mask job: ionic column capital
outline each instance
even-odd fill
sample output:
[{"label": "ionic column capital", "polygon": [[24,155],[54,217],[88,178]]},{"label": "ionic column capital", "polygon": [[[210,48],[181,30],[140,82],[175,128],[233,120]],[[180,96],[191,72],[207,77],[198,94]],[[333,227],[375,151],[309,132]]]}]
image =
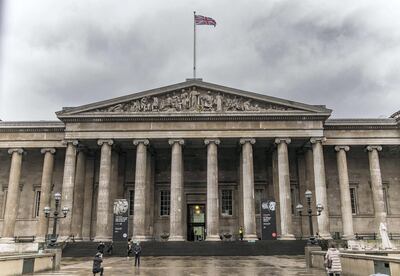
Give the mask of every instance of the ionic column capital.
[{"label": "ionic column capital", "polygon": [[171,146],[176,143],[177,143],[182,146],[183,144],[184,146],[184,140],[182,139],[169,139],[168,142],[170,146],[171,144]]},{"label": "ionic column capital", "polygon": [[291,139],[289,138],[275,138],[275,144],[279,144],[283,142],[284,143],[289,144],[291,143]]},{"label": "ionic column capital", "polygon": [[366,147],[366,150],[370,152],[375,151],[373,150],[382,151],[382,146],[378,145],[370,145]]},{"label": "ionic column capital", "polygon": [[253,138],[241,138],[239,141],[240,144],[243,145],[246,143],[255,144],[256,140]]},{"label": "ionic column capital", "polygon": [[204,144],[207,145],[211,144],[212,143],[217,144],[215,145],[219,145],[220,144],[220,140],[217,138],[208,138],[204,140]]},{"label": "ionic column capital", "polygon": [[147,139],[135,139],[134,141],[133,139],[133,144],[136,146],[140,144],[141,143],[142,143],[146,146],[149,145],[149,140]]},{"label": "ionic column capital", "polygon": [[62,144],[67,146],[68,144],[72,144],[73,146],[77,146],[79,143],[79,141],[77,140],[64,140],[63,139]]},{"label": "ionic column capital", "polygon": [[21,155],[25,152],[24,151],[22,148],[10,148],[12,149],[8,149],[8,154],[10,154],[10,155],[14,153],[15,152]]},{"label": "ionic column capital", "polygon": [[48,152],[52,154],[55,154],[56,150],[55,148],[43,148],[40,150],[41,154],[44,154]]},{"label": "ionic column capital", "polygon": [[339,151],[343,150],[347,152],[348,150],[349,152],[350,148],[351,147],[347,146],[339,145],[341,146],[336,146],[334,147],[335,151],[339,152]]},{"label": "ionic column capital", "polygon": [[115,142],[111,139],[99,139],[97,142],[98,145],[101,146],[105,143],[106,143],[110,146],[112,146],[114,143]]},{"label": "ionic column capital", "polygon": [[312,144],[321,143],[321,144],[326,141],[326,137],[314,137],[310,138],[310,143]]}]

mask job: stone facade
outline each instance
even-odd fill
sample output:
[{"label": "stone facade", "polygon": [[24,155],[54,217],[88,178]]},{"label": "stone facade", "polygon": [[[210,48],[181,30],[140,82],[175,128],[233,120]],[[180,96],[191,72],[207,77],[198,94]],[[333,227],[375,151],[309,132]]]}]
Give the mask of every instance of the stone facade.
[{"label": "stone facade", "polygon": [[356,233],[377,233],[377,222],[387,223],[389,232],[400,234],[400,204],[397,199],[400,195],[400,122],[398,113],[387,119],[329,119],[331,111],[322,106],[313,106],[261,95],[204,82],[198,79],[190,79],[186,82],[74,108],[66,108],[56,113],[60,122],[0,122],[0,224],[1,242],[11,242],[15,236],[34,235],[39,242],[52,230],[52,223],[44,219],[43,207],[54,203],[51,196],[56,192],[62,192],[62,205],[70,208],[71,212],[61,223],[58,230],[62,239],[72,235],[79,240],[111,240],[112,206],[114,199],[125,198],[130,202],[129,235],[138,240],[159,240],[167,233],[170,240],[186,240],[190,237],[189,206],[204,206],[205,219],[202,223],[207,230],[206,240],[218,240],[222,233],[232,233],[236,239],[239,227],[243,225],[245,238],[251,241],[260,237],[259,199],[276,199],[278,208],[277,213],[278,237],[284,239],[309,236],[308,221],[295,213],[295,206],[299,203],[306,205],[304,191],[313,191],[313,209],[316,202],[325,205],[322,215],[314,220],[314,227],[323,238],[331,238],[336,231],[345,239],[353,239]]}]

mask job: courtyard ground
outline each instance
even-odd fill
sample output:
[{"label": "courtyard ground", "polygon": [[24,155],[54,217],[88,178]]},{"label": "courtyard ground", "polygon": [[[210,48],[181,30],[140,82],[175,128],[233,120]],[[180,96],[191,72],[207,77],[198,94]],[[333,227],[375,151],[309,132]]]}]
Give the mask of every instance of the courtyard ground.
[{"label": "courtyard ground", "polygon": [[[142,257],[141,268],[134,268],[134,258],[108,257],[104,259],[105,276],[114,275],[130,275],[153,276],[206,276],[223,275],[234,276],[238,275],[255,276],[267,275],[270,276],[278,275],[289,276],[305,276],[326,275],[323,270],[306,271],[304,256],[259,256],[237,257],[174,257]],[[92,258],[63,258],[60,271],[52,272],[38,273],[34,275],[92,275],[91,271],[92,265]]]}]

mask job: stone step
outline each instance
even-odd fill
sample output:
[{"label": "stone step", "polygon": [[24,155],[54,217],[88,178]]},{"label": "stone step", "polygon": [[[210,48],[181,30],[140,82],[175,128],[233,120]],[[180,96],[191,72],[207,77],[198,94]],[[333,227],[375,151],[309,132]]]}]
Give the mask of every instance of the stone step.
[{"label": "stone step", "polygon": [[[199,242],[141,242],[142,256],[250,256],[273,255],[304,255],[304,248],[307,242],[302,240],[286,241],[273,240],[275,241],[264,241],[248,242],[244,241],[224,242],[209,242],[205,241]],[[63,256],[68,257],[83,257],[94,256],[97,251],[98,242],[75,242],[67,244],[63,251]],[[127,255],[127,244],[124,242],[114,242],[112,256],[116,256],[123,257]],[[107,245],[106,243],[105,254],[107,257]]]}]

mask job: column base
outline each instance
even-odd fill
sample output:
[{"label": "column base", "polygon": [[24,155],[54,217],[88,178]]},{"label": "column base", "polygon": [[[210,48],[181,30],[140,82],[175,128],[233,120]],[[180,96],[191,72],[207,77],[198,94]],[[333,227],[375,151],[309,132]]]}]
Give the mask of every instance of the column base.
[{"label": "column base", "polygon": [[112,241],[112,238],[110,237],[103,237],[99,236],[94,238],[94,242],[108,242]]},{"label": "column base", "polygon": [[344,235],[343,234],[342,239],[347,240],[355,240],[355,235],[354,234],[352,235]]},{"label": "column base", "polygon": [[11,237],[4,237],[0,238],[0,243],[7,244],[11,244],[15,243],[15,239]]},{"label": "column base", "polygon": [[295,240],[295,236],[292,234],[285,234],[287,235],[283,235],[277,240]]},{"label": "column base", "polygon": [[130,239],[135,242],[137,241],[141,242],[145,241],[149,241],[153,239],[152,238],[151,236],[141,235],[138,235],[134,236]]},{"label": "column base", "polygon": [[168,241],[184,241],[186,240],[182,237],[184,236],[172,236],[170,237],[169,237]]},{"label": "column base", "polygon": [[256,234],[247,234],[249,235],[244,235],[244,240],[249,241],[254,241],[258,240],[258,238]]},{"label": "column base", "polygon": [[207,235],[206,239],[204,240],[207,241],[221,241],[220,236],[216,235]]}]

